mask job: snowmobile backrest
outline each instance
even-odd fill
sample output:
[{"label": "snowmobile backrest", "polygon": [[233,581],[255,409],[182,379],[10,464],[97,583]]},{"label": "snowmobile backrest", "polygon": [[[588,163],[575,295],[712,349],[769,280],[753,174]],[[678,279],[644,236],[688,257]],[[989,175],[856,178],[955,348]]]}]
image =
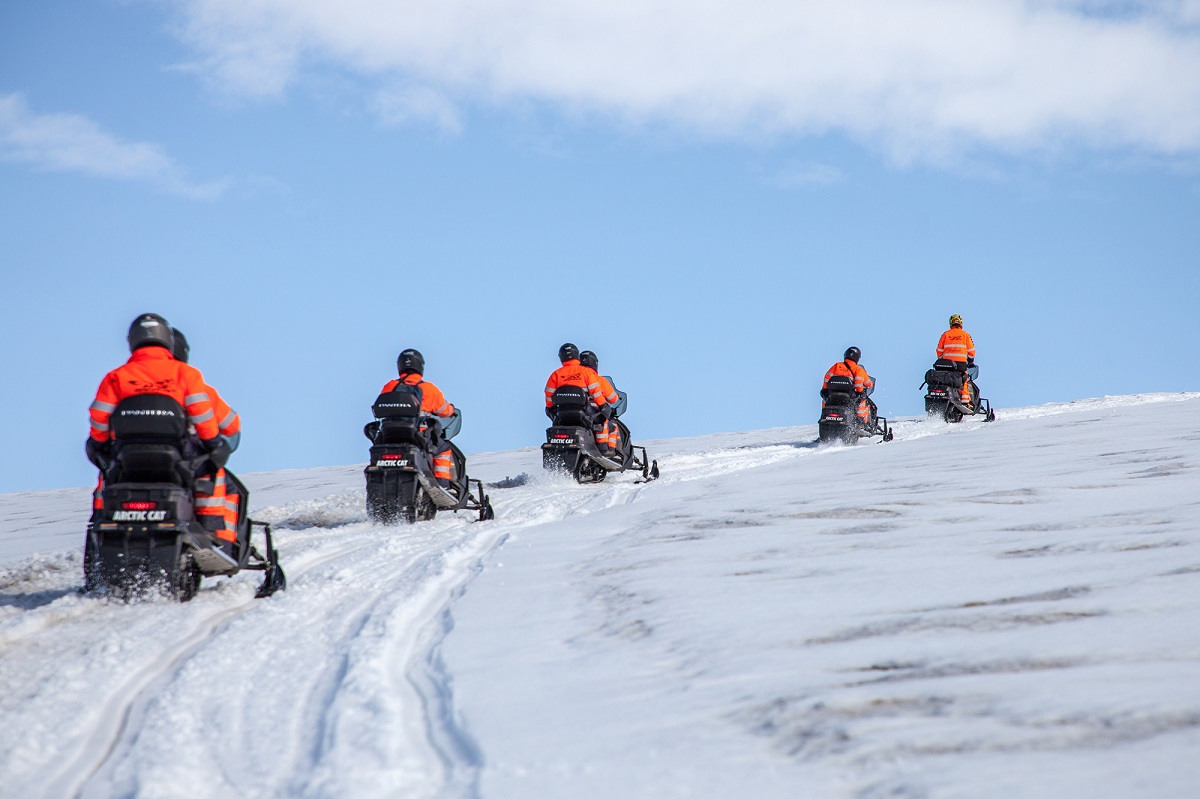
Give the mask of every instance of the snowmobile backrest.
[{"label": "snowmobile backrest", "polygon": [[560,386],[554,392],[551,399],[552,404],[556,407],[569,408],[586,408],[588,405],[589,397],[587,391],[583,387],[573,386]]},{"label": "snowmobile backrest", "polygon": [[188,459],[183,452],[188,446],[188,416],[186,410],[171,397],[154,394],[142,394],[121,400],[109,418],[116,446],[112,464],[106,473],[106,482],[171,483],[187,487],[192,485],[196,468],[205,458]]},{"label": "snowmobile backrest", "polygon": [[943,358],[939,358],[934,362],[933,369],[937,371],[954,371],[959,372],[963,371],[967,368],[965,363]]},{"label": "snowmobile backrest", "polygon": [[132,443],[152,443],[177,445],[187,435],[189,422],[186,410],[171,397],[155,394],[144,394],[125,398],[119,402],[109,418],[114,439],[123,444]]},{"label": "snowmobile backrest", "polygon": [[555,390],[551,398],[554,424],[564,426],[590,426],[589,400],[586,389],[576,386],[561,386]]},{"label": "snowmobile backrest", "polygon": [[[373,404],[372,409],[374,416],[378,419],[386,419],[403,418],[414,419],[420,416],[421,397],[418,388],[417,392],[395,390],[381,394]],[[409,385],[404,388],[417,388]]]},{"label": "snowmobile backrest", "polygon": [[853,378],[843,375],[836,375],[829,378],[826,387],[830,394],[838,393],[855,394],[855,382]]}]

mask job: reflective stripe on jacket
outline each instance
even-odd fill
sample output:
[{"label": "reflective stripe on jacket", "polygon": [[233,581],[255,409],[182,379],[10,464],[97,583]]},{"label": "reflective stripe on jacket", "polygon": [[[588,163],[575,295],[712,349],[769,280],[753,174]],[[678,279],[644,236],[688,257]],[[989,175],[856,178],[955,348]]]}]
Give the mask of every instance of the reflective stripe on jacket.
[{"label": "reflective stripe on jacket", "polygon": [[562,386],[573,386],[585,388],[592,403],[598,407],[609,403],[602,390],[601,377],[592,369],[582,365],[578,359],[570,359],[563,363],[561,367],[553,372],[548,378],[545,389],[545,399],[546,407],[552,407],[552,398],[555,390]]},{"label": "reflective stripe on jacket", "polygon": [[401,383],[411,386],[419,386],[421,391],[421,412],[443,417],[448,417],[454,414],[454,406],[446,400],[442,392],[436,385],[424,380],[421,374],[415,373],[405,373],[400,378],[392,380],[385,384],[380,393],[387,393],[392,391]]},{"label": "reflective stripe on jacket", "polygon": [[827,388],[830,378],[834,376],[843,376],[853,378],[856,392],[861,392],[873,386],[874,382],[865,369],[853,361],[844,360],[831,366],[824,378],[823,388]]},{"label": "reflective stripe on jacket", "polygon": [[190,425],[194,426],[201,440],[210,440],[216,437],[220,432],[210,391],[199,370],[181,361],[177,361],[166,348],[158,346],[147,346],[136,349],[125,364],[109,372],[101,382],[90,410],[92,438],[102,443],[111,440],[110,418],[118,403],[127,397],[145,394],[169,396],[186,408]]},{"label": "reflective stripe on jacket", "polygon": [[942,334],[937,347],[937,357],[964,363],[967,359],[976,357],[976,350],[972,338],[968,332],[961,328],[953,327]]}]

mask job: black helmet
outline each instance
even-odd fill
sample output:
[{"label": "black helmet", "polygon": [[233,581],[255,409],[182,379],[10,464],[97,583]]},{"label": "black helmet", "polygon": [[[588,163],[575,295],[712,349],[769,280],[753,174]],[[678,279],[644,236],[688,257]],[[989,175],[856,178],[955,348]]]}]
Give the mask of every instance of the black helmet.
[{"label": "black helmet", "polygon": [[565,363],[566,361],[580,358],[580,352],[576,345],[572,343],[564,343],[560,348],[558,354],[560,361]]},{"label": "black helmet", "polygon": [[174,339],[173,350],[173,354],[175,359],[184,363],[188,362],[190,351],[190,346],[184,334],[177,328],[172,327],[173,339]]},{"label": "black helmet", "polygon": [[579,354],[579,359],[582,365],[590,368],[594,370],[598,370],[598,358],[594,352],[585,350]]},{"label": "black helmet", "polygon": [[844,354],[844,359],[858,363],[861,357],[861,352],[859,348],[852,346],[847,349]]},{"label": "black helmet", "polygon": [[423,374],[425,366],[423,355],[418,350],[412,349],[406,349],[399,354],[397,361],[397,366],[399,374]]},{"label": "black helmet", "polygon": [[127,339],[131,353],[142,346],[161,346],[173,351],[174,343],[174,337],[170,325],[162,316],[152,313],[147,313],[139,316],[132,322],[127,335]]}]

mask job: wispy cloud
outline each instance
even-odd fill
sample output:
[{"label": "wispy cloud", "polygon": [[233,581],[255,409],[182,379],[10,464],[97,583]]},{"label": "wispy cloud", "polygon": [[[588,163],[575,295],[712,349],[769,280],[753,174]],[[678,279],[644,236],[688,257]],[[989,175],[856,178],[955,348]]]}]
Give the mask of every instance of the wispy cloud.
[{"label": "wispy cloud", "polygon": [[191,66],[223,87],[255,96],[282,93],[305,70],[331,66],[389,86],[398,82],[431,87],[436,103],[401,97],[392,119],[434,120],[444,127],[458,118],[446,96],[499,103],[534,100],[627,123],[670,124],[711,136],[748,138],[839,132],[883,149],[898,160],[937,159],[979,147],[1018,152],[1078,144],[1098,149],[1129,148],[1169,155],[1200,153],[1200,2],[1193,0],[756,0],[441,0],[435,3],[386,0],[185,0],[181,30],[201,59]]},{"label": "wispy cloud", "polygon": [[827,164],[811,162],[789,162],[767,179],[770,184],[783,188],[826,187],[842,182],[844,178],[843,173],[837,168]]},{"label": "wispy cloud", "polygon": [[446,133],[455,134],[461,132],[463,126],[456,104],[442,92],[424,86],[406,86],[381,89],[373,99],[372,108],[380,122],[386,126],[398,126],[423,123],[429,124]]},{"label": "wispy cloud", "polygon": [[198,199],[214,199],[222,194],[229,184],[226,180],[198,183],[188,180],[183,169],[154,144],[122,141],[86,117],[68,113],[39,114],[32,111],[21,93],[0,94],[0,160],[27,164],[45,170],[78,173],[94,177],[148,182],[168,192]]}]

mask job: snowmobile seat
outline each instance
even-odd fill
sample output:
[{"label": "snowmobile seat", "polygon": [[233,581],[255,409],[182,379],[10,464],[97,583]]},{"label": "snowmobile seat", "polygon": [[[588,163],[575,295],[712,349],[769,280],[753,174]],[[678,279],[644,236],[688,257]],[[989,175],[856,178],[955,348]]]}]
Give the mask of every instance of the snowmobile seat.
[{"label": "snowmobile seat", "polygon": [[575,386],[562,386],[557,388],[551,398],[554,422],[556,426],[570,426],[591,427],[591,414],[589,410],[588,394],[584,388]]},{"label": "snowmobile seat", "polygon": [[[957,362],[941,359],[935,362],[934,367],[926,372],[925,381],[931,387],[946,387],[961,388],[965,378],[965,373],[960,368]],[[952,365],[948,367],[943,364]]]},{"label": "snowmobile seat", "polygon": [[172,398],[163,395],[145,394],[126,398],[119,403],[109,419],[116,446],[112,465],[106,475],[107,482],[161,482],[172,483],[190,488],[194,478],[195,464],[185,458],[183,453],[187,442],[188,416],[184,408]]},{"label": "snowmobile seat", "polygon": [[827,385],[822,391],[822,398],[835,404],[847,404],[852,402],[856,392],[853,378],[842,375],[836,375],[829,378]]}]

